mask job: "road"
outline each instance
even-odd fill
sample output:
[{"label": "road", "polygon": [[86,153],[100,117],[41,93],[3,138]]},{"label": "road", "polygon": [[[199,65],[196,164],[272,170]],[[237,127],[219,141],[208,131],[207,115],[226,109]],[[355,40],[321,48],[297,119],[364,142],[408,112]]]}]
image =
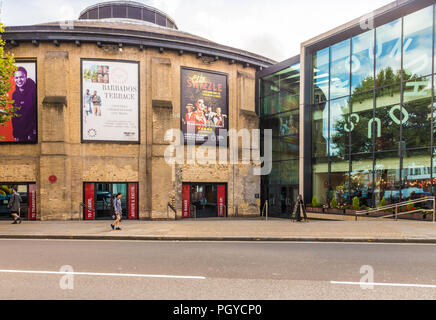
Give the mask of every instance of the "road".
[{"label": "road", "polygon": [[[206,299],[253,300],[284,299],[436,299],[436,245],[325,243],[275,243],[253,242],[174,242],[43,240],[0,240],[0,299],[120,299],[175,300]],[[359,281],[365,276],[365,280],[376,284],[371,288],[361,288]],[[362,266],[371,266],[366,268],[364,274],[360,273]],[[374,278],[368,278],[372,269]],[[73,269],[60,269],[70,265]]]}]

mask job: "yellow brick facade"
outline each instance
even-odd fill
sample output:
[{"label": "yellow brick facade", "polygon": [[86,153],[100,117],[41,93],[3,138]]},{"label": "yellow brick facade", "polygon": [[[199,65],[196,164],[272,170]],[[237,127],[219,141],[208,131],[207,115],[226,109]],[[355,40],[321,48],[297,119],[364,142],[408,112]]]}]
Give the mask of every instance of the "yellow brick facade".
[{"label": "yellow brick facade", "polygon": [[[221,182],[227,184],[228,216],[238,216],[259,215],[260,200],[254,197],[260,193],[260,177],[253,175],[252,166],[247,164],[179,165],[168,165],[163,156],[169,143],[164,140],[165,131],[172,128],[180,129],[180,71],[183,66],[219,72],[228,74],[229,129],[257,129],[259,124],[255,111],[255,69],[219,60],[212,63],[206,63],[191,53],[179,54],[175,51],[161,51],[151,48],[140,50],[136,47],[125,46],[122,51],[100,48],[94,43],[84,43],[80,46],[70,43],[62,43],[58,46],[43,41],[37,46],[25,42],[12,49],[16,59],[35,60],[37,64],[38,114],[38,145],[0,145],[1,170],[0,182],[37,182],[37,220],[80,219],[84,216],[78,205],[83,201],[83,182],[138,182],[138,192],[139,219],[156,219],[167,218],[167,203],[173,200],[177,209],[177,216],[171,215],[170,219],[181,218],[182,182]],[[102,143],[81,143],[81,58],[129,60],[140,62],[140,144]],[[66,105],[50,102],[46,97],[66,96]],[[48,181],[51,175],[57,175],[56,183]]]}]

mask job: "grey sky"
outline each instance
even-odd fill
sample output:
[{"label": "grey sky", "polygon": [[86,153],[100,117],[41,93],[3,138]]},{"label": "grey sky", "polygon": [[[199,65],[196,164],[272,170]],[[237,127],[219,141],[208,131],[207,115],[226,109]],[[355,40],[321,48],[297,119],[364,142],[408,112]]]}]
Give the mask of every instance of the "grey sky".
[{"label": "grey sky", "polygon": [[[299,47],[300,43],[349,21],[359,17],[393,1],[390,0],[367,0],[363,1],[337,0],[228,0],[216,0],[212,1],[196,0],[135,0],[155,7],[169,14],[176,22],[180,30],[204,37],[212,41],[263,55],[278,61],[286,59],[299,53]],[[1,0],[1,20],[6,26],[23,25],[77,18],[80,12],[87,6],[104,1],[92,0]]]}]

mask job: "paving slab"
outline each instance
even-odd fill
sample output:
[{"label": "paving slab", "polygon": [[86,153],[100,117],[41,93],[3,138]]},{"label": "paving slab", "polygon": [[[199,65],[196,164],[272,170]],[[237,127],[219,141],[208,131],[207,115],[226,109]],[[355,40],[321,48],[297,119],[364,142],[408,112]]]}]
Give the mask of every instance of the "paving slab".
[{"label": "paving slab", "polygon": [[10,221],[0,221],[0,238],[17,239],[29,238],[40,239],[79,239],[112,240],[136,240],[225,241],[316,241],[339,242],[383,242],[436,243],[436,223],[421,221],[322,221],[312,220],[306,223],[298,223],[280,219],[258,220],[210,219],[200,220],[160,221],[123,221],[121,225],[122,231],[113,231],[110,227],[111,221],[39,221],[31,222],[25,221],[21,224],[12,225]]}]

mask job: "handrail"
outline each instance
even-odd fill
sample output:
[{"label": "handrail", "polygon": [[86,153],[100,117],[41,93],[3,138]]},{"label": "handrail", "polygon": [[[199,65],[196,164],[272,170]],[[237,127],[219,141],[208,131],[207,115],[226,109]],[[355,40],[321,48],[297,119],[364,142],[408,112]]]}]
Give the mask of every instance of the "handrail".
[{"label": "handrail", "polygon": [[[384,218],[395,217],[395,220],[397,220],[399,215],[402,215],[410,213],[421,212],[433,212],[433,223],[436,223],[436,197],[432,196],[414,200],[410,200],[390,205],[372,209],[366,210],[356,211],[355,216],[357,221],[358,216],[366,214],[373,213],[395,208],[395,212],[396,213],[376,218],[382,219]],[[427,202],[432,200],[433,204],[433,209],[419,209],[411,211],[402,212],[398,212],[399,208],[404,206],[417,203]]]},{"label": "handrail", "polygon": [[169,208],[175,213],[175,217],[177,217],[177,210],[172,206],[170,202],[168,202],[167,205],[167,219],[169,219],[169,213],[168,208]]},{"label": "handrail", "polygon": [[195,205],[190,205],[190,216],[191,218],[191,213],[193,207],[194,209],[194,217],[196,221],[197,219],[197,209]]},{"label": "handrail", "polygon": [[428,198],[423,198],[415,200],[409,201],[411,200],[398,203],[371,209],[365,210],[356,211],[356,215],[365,214],[371,212],[375,212],[382,211],[388,209],[392,209],[398,207],[400,207],[411,204],[425,202],[430,201],[434,201],[435,199],[435,197],[426,197]]},{"label": "handrail", "polygon": [[266,217],[265,221],[269,220],[268,219],[268,200],[266,200],[262,209],[261,216],[263,217],[265,212],[266,212],[265,219]]}]

